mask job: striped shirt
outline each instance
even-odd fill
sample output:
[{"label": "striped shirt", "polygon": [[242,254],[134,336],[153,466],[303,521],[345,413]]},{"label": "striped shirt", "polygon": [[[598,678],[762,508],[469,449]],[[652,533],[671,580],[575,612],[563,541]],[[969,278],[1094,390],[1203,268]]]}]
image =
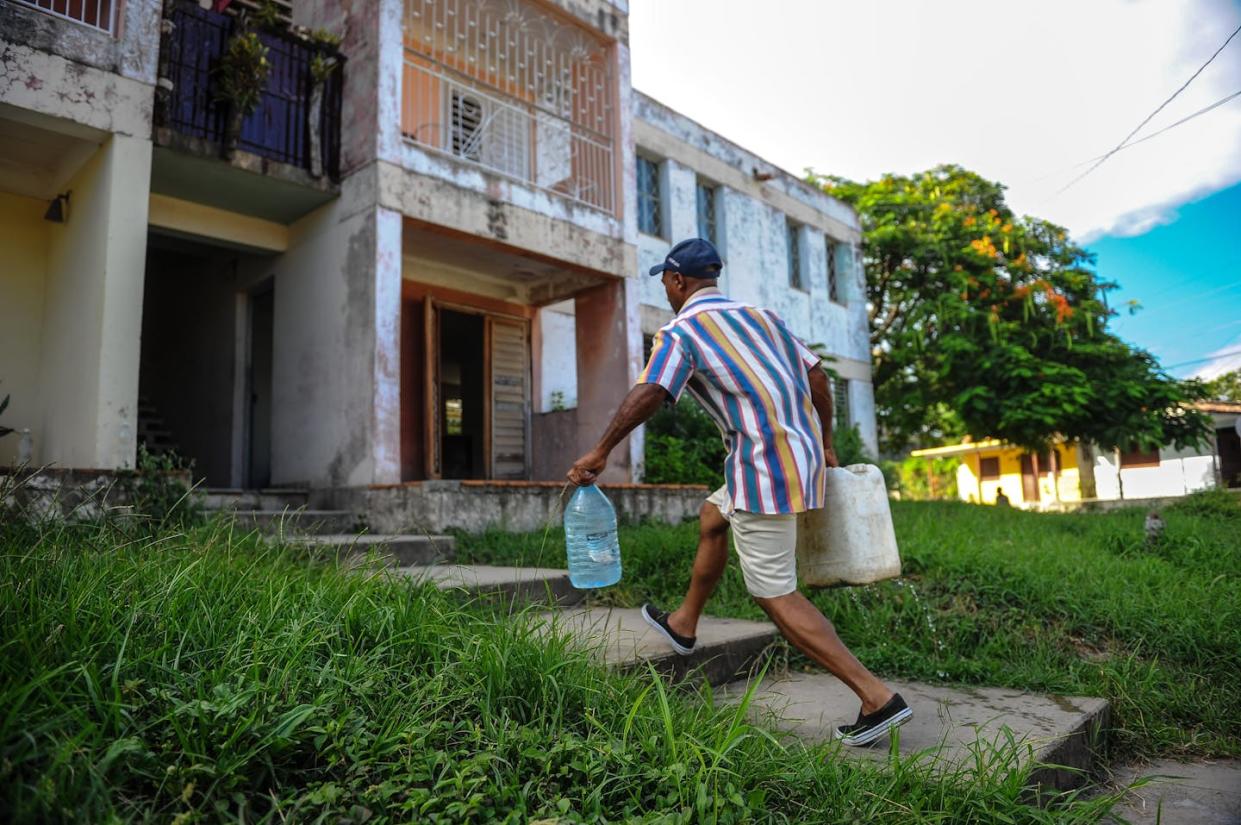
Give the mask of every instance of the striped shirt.
[{"label": "striped shirt", "polygon": [[676,317],[656,334],[650,359],[637,382],[662,385],[676,402],[687,388],[719,426],[727,451],[725,481],[734,510],[768,514],[796,513],[823,507],[825,467],[821,423],[812,402],[807,370],[822,360],[792,334],[777,314],[729,299],[716,288],[706,288],[692,294]]}]

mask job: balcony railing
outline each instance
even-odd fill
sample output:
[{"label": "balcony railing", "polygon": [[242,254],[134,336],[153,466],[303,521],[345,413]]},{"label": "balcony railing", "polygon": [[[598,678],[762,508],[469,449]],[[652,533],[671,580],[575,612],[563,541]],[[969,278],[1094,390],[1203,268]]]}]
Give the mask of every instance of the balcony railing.
[{"label": "balcony railing", "polygon": [[[308,42],[291,34],[260,30],[257,35],[268,51],[269,74],[259,105],[242,123],[237,142],[237,149],[280,162],[312,170],[320,168],[336,181],[339,174],[343,57],[331,47]],[[172,85],[160,115],[160,124],[187,136],[222,144],[227,137],[228,104],[219,97],[216,69],[238,24],[236,17],[202,8],[192,0],[176,0],[167,15],[173,26],[165,39],[162,74]],[[318,114],[319,158],[312,159],[311,97],[315,82],[310,68],[317,53],[333,59],[339,67],[323,81],[322,105]]]},{"label": "balcony railing", "polygon": [[20,3],[34,7],[51,15],[69,20],[110,33],[115,32],[117,7],[120,0],[16,0]]},{"label": "balcony railing", "polygon": [[615,86],[611,52],[606,41],[527,0],[405,0],[405,51],[401,121],[403,134],[423,146],[480,164],[485,168],[615,214]]}]

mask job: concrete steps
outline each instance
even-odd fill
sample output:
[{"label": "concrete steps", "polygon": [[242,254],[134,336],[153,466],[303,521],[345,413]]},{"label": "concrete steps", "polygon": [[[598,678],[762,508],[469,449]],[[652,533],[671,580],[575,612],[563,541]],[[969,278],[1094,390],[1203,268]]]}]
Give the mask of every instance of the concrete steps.
[{"label": "concrete steps", "polygon": [[309,500],[309,491],[305,489],[291,488],[269,488],[256,490],[232,488],[208,488],[199,494],[199,500],[204,509],[215,511],[234,511],[238,510],[271,511],[305,508]]},{"label": "concrete steps", "polygon": [[539,616],[545,630],[570,634],[575,642],[595,652],[605,664],[625,670],[645,671],[648,663],[671,680],[701,679],[713,685],[721,685],[757,672],[765,658],[781,642],[776,626],[763,622],[703,617],[698,628],[698,641],[693,655],[682,656],[672,651],[663,638],[647,625],[636,608],[588,607],[543,613]]},{"label": "concrete steps", "polygon": [[349,511],[294,509],[270,510],[248,510],[241,509],[230,511],[236,525],[241,529],[254,530],[283,537],[313,535],[329,535],[352,534],[358,527],[358,520],[355,514]]},{"label": "concrete steps", "polygon": [[[1031,780],[1041,788],[1063,790],[1080,786],[1098,766],[1096,758],[1110,715],[1106,699],[1031,694],[1012,689],[937,686],[889,680],[914,711],[914,717],[900,728],[899,749],[902,756],[915,756],[945,770],[962,769],[968,772],[979,748],[985,754],[1015,742],[1013,770],[1036,761],[1045,765],[1036,769]],[[836,726],[854,722],[859,709],[859,699],[841,682],[825,672],[769,677],[756,689],[751,707],[752,715],[811,743],[830,741]],[[886,737],[870,748],[839,748],[842,757],[885,761],[889,756],[890,742]],[[742,681],[726,686],[720,693],[724,701],[740,702],[750,684]]]},{"label": "concrete steps", "polygon": [[336,552],[341,555],[365,555],[373,551],[386,558],[391,566],[400,568],[412,565],[432,565],[453,560],[455,539],[451,536],[443,535],[430,536],[395,534],[314,534],[293,536],[289,539],[294,543]]},{"label": "concrete steps", "polygon": [[433,582],[441,590],[461,591],[472,597],[493,598],[511,606],[538,604],[565,607],[577,604],[584,598],[585,593],[573,587],[565,570],[538,568],[504,567],[481,565],[438,564],[400,567],[395,571],[414,580]]}]

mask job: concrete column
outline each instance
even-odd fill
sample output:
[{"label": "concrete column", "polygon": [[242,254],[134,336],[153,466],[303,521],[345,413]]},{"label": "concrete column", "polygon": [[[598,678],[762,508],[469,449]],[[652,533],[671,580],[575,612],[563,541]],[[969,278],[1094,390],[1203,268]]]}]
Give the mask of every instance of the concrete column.
[{"label": "concrete column", "polygon": [[65,187],[71,192],[66,222],[53,225],[50,233],[41,368],[43,379],[43,438],[40,460],[66,467],[113,469],[133,466],[135,456],[140,337],[152,145],[150,141],[118,134],[110,137]]},{"label": "concrete column", "polygon": [[347,192],[292,226],[290,249],[275,263],[272,472],[276,484],[303,483],[318,487],[392,483],[400,481],[400,407],[399,370],[401,263],[401,215],[380,207],[364,205],[351,211],[348,205],[360,203]]},{"label": "concrete column", "polygon": [[[632,278],[605,283],[578,294],[575,298],[578,384],[577,437],[579,455],[595,444],[636,378],[641,352],[641,334],[638,316],[637,284]],[[614,482],[632,482],[640,470],[642,450],[642,436],[640,431],[626,439],[613,453],[602,480]]]}]

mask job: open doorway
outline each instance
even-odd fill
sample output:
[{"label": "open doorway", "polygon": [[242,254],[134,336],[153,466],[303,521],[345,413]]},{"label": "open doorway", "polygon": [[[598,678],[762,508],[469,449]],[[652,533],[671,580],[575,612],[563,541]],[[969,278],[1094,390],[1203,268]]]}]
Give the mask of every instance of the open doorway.
[{"label": "open doorway", "polygon": [[273,345],[274,292],[269,281],[266,287],[249,295],[249,317],[247,367],[248,417],[247,486],[253,489],[269,488],[271,480],[272,365]]},{"label": "open doorway", "polygon": [[440,312],[439,325],[440,379],[440,402],[442,478],[463,479],[485,477],[486,402],[484,345],[485,327],[483,316],[444,309]]}]

